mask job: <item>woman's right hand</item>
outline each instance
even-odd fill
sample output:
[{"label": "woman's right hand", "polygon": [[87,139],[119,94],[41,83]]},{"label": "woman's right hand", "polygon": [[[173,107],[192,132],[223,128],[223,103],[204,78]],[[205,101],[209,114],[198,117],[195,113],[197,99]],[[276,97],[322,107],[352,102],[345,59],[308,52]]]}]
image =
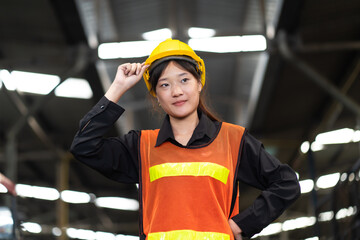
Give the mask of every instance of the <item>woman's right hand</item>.
[{"label": "woman's right hand", "polygon": [[144,63],[126,63],[119,66],[114,80],[110,87],[106,93],[105,96],[111,101],[115,102],[115,103],[119,101],[120,97],[128,90],[134,86],[137,82],[139,82],[142,77],[142,76],[146,69],[149,65],[145,65]]}]

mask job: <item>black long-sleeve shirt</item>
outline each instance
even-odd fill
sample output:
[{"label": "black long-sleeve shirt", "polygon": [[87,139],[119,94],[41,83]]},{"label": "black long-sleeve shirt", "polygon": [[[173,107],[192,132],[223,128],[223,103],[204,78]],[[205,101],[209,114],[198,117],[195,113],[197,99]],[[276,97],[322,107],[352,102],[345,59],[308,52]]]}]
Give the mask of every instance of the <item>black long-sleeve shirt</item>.
[{"label": "black long-sleeve shirt", "polygon": [[[251,206],[233,217],[234,222],[243,230],[243,236],[250,237],[259,232],[278,217],[292,203],[300,196],[300,188],[296,175],[291,168],[266,152],[262,144],[245,130],[241,157],[237,175],[237,180],[261,190],[261,193]],[[139,183],[139,142],[141,131],[131,131],[127,134],[120,137],[104,138],[104,136],[124,111],[123,108],[103,97],[84,117],[80,122],[80,127],[75,137],[70,150],[77,159],[100,172],[104,175],[116,181],[126,183]],[[210,120],[205,114],[199,112],[200,121],[187,145],[183,146],[175,140],[168,116],[164,120],[157,139],[156,147],[167,141],[181,147],[190,148],[205,144],[215,138],[221,125],[219,122]]]}]

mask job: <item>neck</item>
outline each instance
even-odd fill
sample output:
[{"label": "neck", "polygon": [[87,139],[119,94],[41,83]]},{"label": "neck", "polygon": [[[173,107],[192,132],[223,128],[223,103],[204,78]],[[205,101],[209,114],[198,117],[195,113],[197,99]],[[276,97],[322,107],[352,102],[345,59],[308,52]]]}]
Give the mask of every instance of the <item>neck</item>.
[{"label": "neck", "polygon": [[199,122],[199,118],[196,110],[194,113],[190,115],[185,118],[180,119],[176,118],[170,116],[170,122],[173,132],[174,136],[177,141],[183,145],[186,145],[190,139],[195,129]]}]

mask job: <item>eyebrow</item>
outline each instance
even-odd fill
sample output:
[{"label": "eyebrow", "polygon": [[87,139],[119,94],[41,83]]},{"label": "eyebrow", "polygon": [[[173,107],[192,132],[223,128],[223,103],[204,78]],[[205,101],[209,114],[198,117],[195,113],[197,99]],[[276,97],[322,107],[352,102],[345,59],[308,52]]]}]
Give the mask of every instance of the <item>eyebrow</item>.
[{"label": "eyebrow", "polygon": [[[176,76],[181,77],[185,75],[188,75],[190,73],[186,72],[183,72],[179,74]],[[158,82],[162,81],[167,80],[167,78],[159,78]]]}]

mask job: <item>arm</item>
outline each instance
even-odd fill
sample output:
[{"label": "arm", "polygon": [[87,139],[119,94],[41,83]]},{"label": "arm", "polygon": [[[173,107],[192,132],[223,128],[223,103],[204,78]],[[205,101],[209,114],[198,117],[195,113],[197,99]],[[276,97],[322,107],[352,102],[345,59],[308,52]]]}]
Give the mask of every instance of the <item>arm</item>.
[{"label": "arm", "polygon": [[16,190],[15,188],[15,184],[9,179],[1,173],[0,174],[0,184],[2,184],[7,189],[9,193],[15,196],[17,196]]},{"label": "arm", "polygon": [[138,169],[137,150],[138,140],[140,136],[140,132],[132,131],[122,137],[112,138],[104,138],[105,135],[124,111],[121,107],[115,104],[123,94],[140,80],[143,72],[147,68],[142,64],[124,64],[119,66],[115,79],[111,86],[104,96],[84,117],[80,122],[80,127],[74,138],[70,151],[74,154],[75,158],[105,175],[114,180],[127,183],[131,183],[138,182]]},{"label": "arm", "polygon": [[282,214],[284,210],[292,204],[300,195],[300,188],[298,180],[294,171],[287,164],[282,164],[279,160],[267,153],[261,143],[248,133],[246,133],[244,141],[243,152],[242,150],[238,175],[238,180],[263,191],[257,198],[252,205],[239,214],[232,218],[242,231],[242,234],[248,238],[259,232]]}]

